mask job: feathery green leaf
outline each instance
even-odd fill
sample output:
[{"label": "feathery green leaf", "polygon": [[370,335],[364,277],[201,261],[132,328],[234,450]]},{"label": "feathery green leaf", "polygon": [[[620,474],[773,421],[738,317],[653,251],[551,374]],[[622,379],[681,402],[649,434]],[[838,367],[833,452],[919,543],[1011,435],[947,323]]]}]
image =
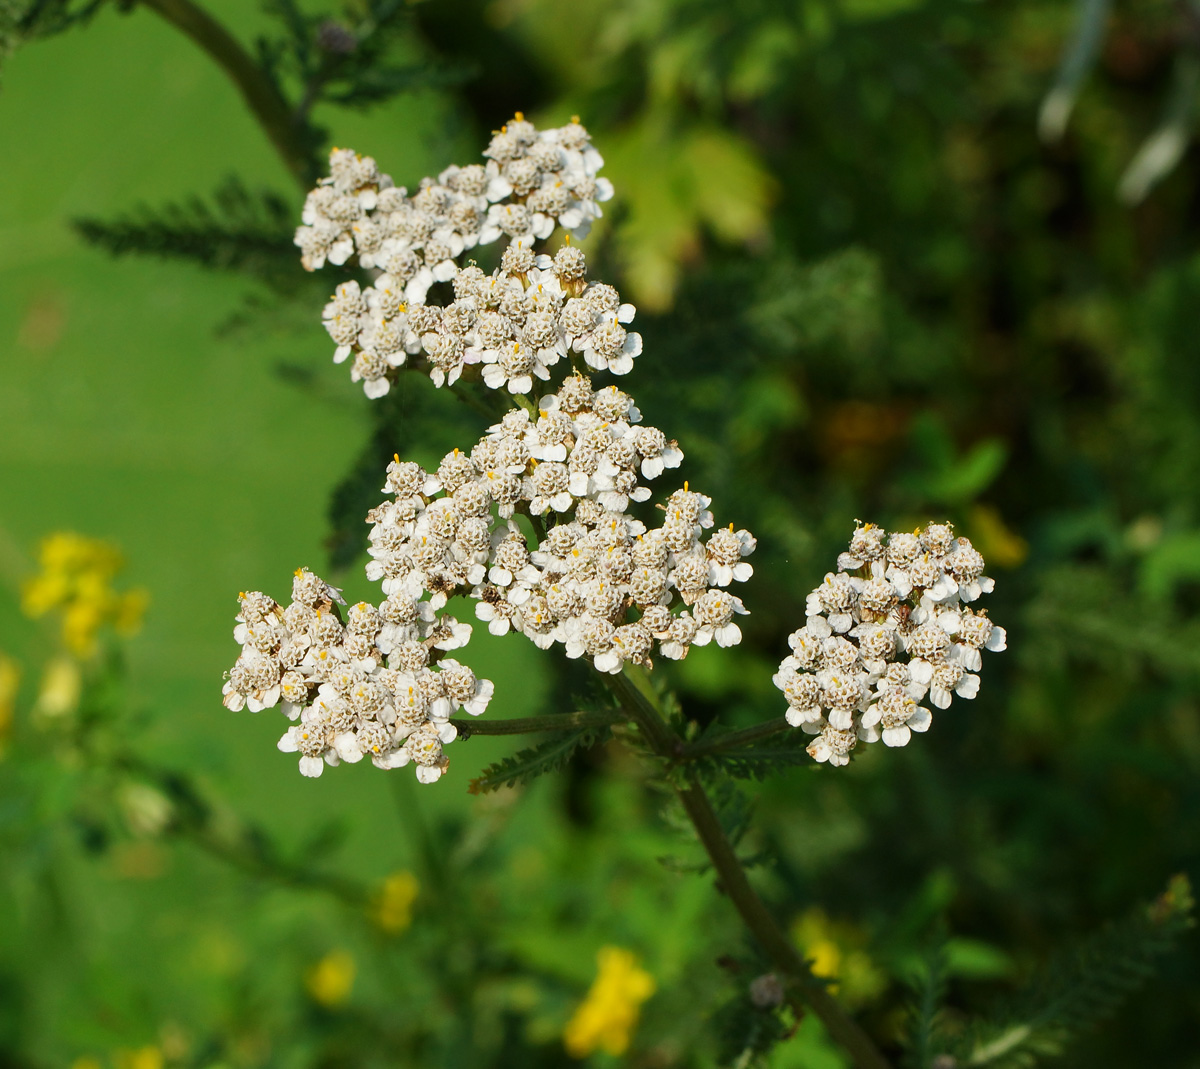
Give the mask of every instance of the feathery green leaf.
[{"label": "feathery green leaf", "polygon": [[143,206],[112,220],[78,218],[72,224],[85,240],[115,255],[136,254],[188,259],[209,267],[242,271],[278,285],[286,278],[300,277],[297,255],[292,242],[295,220],[293,207],[271,191],[250,192],[237,177],[231,176],[212,194],[211,203],[195,195],[182,203],[170,203],[157,207]]},{"label": "feathery green leaf", "polygon": [[1026,1069],[1041,1057],[1058,1055],[1076,1035],[1094,1027],[1114,1012],[1124,1000],[1155,974],[1155,961],[1171,949],[1179,935],[1193,924],[1194,901],[1187,876],[1174,876],[1161,896],[1136,910],[1129,918],[1106,928],[1048,965],[999,1017],[968,1030],[952,1051],[959,1065],[995,1069]]},{"label": "feathery green leaf", "polygon": [[468,792],[474,794],[488,793],[502,787],[525,784],[539,776],[562,768],[579,749],[594,746],[608,736],[610,730],[605,727],[584,729],[560,736],[534,747],[523,750],[485,769],[481,775],[470,782]]}]

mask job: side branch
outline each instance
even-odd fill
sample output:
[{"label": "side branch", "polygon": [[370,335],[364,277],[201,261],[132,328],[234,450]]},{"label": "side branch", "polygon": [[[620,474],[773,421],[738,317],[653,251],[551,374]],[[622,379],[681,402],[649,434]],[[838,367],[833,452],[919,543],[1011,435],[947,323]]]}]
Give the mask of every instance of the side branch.
[{"label": "side branch", "polygon": [[745,729],[723,733],[694,743],[684,745],[679,755],[679,761],[688,761],[737,748],[792,729],[783,716]]},{"label": "side branch", "polygon": [[279,90],[251,55],[223,25],[191,0],[141,0],[142,4],[151,9],[186,35],[221,67],[239,89],[246,103],[268,136],[285,165],[306,192],[315,177],[312,157],[305,145],[300,126]]},{"label": "side branch", "polygon": [[584,711],[552,715],[489,721],[460,718],[453,718],[451,722],[465,739],[475,735],[490,735],[494,736],[576,731],[583,728],[607,726],[629,719],[623,711],[615,710],[607,712],[592,712]]},{"label": "side branch", "polygon": [[[152,783],[172,802],[175,814],[167,830],[177,838],[189,842],[201,850],[252,877],[268,880],[291,887],[324,891],[353,908],[362,909],[370,902],[368,888],[359,882],[315,869],[279,856],[266,836],[253,826],[241,826],[233,835],[221,835],[215,830],[209,807],[193,783],[183,775],[157,766],[128,751],[122,751],[108,757],[114,768],[139,776]],[[88,752],[99,764],[104,758],[93,751]]]}]

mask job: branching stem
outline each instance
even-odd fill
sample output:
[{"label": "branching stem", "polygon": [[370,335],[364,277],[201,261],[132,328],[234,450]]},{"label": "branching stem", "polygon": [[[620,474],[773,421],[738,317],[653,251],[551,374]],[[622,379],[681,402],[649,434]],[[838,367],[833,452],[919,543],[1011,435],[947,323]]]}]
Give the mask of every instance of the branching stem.
[{"label": "branching stem", "polygon": [[490,721],[456,718],[451,721],[464,737],[488,735],[508,735],[574,731],[582,728],[606,726],[628,719],[628,714],[623,711],[616,710],[609,712],[580,712]]},{"label": "branching stem", "polygon": [[679,755],[680,761],[688,761],[733,749],[752,743],[792,728],[784,718],[780,717],[745,729],[725,733],[693,743],[684,745]]},{"label": "branching stem", "polygon": [[[759,945],[784,977],[796,1001],[806,1004],[821,1020],[832,1038],[850,1054],[859,1069],[889,1069],[889,1064],[869,1038],[812,974],[801,954],[779,926],[751,884],[724,831],[705,790],[690,771],[684,771],[685,782],[675,789],[714,867],[720,889],[728,896]],[[625,674],[604,677],[641,730],[653,752],[670,761],[677,761],[688,749],[662,716],[660,705],[644,670],[628,666]]]},{"label": "branching stem", "polygon": [[[818,1015],[833,1038],[850,1053],[859,1069],[890,1069],[870,1039],[842,1009],[813,974],[752,887],[703,788],[691,772],[684,771],[685,783],[675,789],[717,873],[720,885],[761,947],[788,981],[794,993]],[[305,191],[315,179],[315,165],[301,132],[309,99],[294,113],[273,81],[225,27],[191,0],[140,0],[182,32],[214,59],[234,82],[283,161]],[[783,730],[782,723],[764,725],[689,746],[666,724],[644,671],[604,677],[623,704],[625,714],[635,720],[653,752],[672,763],[735,747]],[[501,735],[562,731],[614,723],[626,717],[618,713],[576,713],[488,722],[452,721],[464,735]],[[257,874],[272,874],[299,885],[322,886],[344,897],[357,897],[358,890],[303,870],[269,865],[217,839],[205,829],[197,829],[189,836],[205,849]],[[478,409],[478,403],[456,391],[461,399]]]},{"label": "branching stem", "polygon": [[296,888],[317,889],[330,894],[352,908],[363,909],[370,899],[367,887],[361,883],[290,861],[266,846],[271,841],[254,827],[242,827],[225,834],[217,832],[206,802],[192,781],[179,773],[149,763],[129,750],[102,756],[93,754],[97,763],[106,759],[116,768],[154,783],[176,806],[175,818],[170,827],[171,833],[248,875]]}]

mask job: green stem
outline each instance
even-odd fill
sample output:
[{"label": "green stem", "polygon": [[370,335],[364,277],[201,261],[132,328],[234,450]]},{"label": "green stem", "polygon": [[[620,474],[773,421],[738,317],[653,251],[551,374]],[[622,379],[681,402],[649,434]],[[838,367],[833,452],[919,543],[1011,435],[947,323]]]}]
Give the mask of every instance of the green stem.
[{"label": "green stem", "polygon": [[776,967],[799,988],[798,995],[820,1018],[832,1038],[850,1054],[860,1069],[888,1069],[889,1065],[869,1038],[813,975],[804,959],[781,929],[751,885],[739,860],[723,829],[707,795],[699,783],[693,782],[677,792],[707,852],[719,879],[720,887],[732,902],[755,939]]},{"label": "green stem", "polygon": [[605,726],[616,723],[627,718],[621,711],[599,712],[582,712],[491,721],[456,718],[451,721],[465,739],[475,735],[508,735],[573,731],[581,728]]},{"label": "green stem", "polygon": [[678,760],[684,749],[683,740],[670,728],[661,715],[661,707],[651,685],[648,674],[643,669],[627,664],[624,672],[616,674],[604,674],[603,679],[613,692],[627,712],[637,723],[648,744],[655,753],[670,760]]},{"label": "green stem", "polygon": [[315,161],[306,146],[301,125],[277,87],[251,55],[223,25],[191,0],[141,0],[143,5],[153,10],[187,36],[219,65],[234,83],[286,166],[304,190],[309,190],[316,176]]},{"label": "green stem", "polygon": [[792,728],[785,719],[779,718],[741,730],[724,733],[683,746],[679,760],[688,761],[737,748]]},{"label": "green stem", "polygon": [[[728,896],[759,945],[794,990],[796,996],[820,1018],[832,1038],[846,1050],[860,1069],[889,1069],[889,1064],[874,1044],[813,975],[807,964],[754,890],[701,784],[688,772],[686,784],[675,789],[707,853],[717,875],[719,888]],[[677,761],[687,747],[662,717],[661,708],[645,670],[628,666],[625,674],[604,677],[639,726],[649,746],[661,757]]]}]

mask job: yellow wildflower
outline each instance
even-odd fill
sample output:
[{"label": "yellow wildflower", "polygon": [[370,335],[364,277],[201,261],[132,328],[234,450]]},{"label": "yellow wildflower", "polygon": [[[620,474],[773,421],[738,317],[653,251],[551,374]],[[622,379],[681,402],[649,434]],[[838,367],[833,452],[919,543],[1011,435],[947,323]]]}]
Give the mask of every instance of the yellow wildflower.
[{"label": "yellow wildflower", "polygon": [[113,625],[118,634],[129,636],[137,633],[141,626],[142,619],[149,603],[149,592],[143,588],[135,588],[119,596],[116,601],[113,613]]},{"label": "yellow wildflower", "polygon": [[155,1046],[149,1046],[130,1051],[123,1050],[115,1052],[114,1061],[115,1069],[163,1069],[164,1059],[161,1050]]},{"label": "yellow wildflower", "polygon": [[143,589],[117,593],[112,584],[123,563],[117,549],[107,543],[70,532],[57,532],[43,539],[39,553],[40,572],[25,583],[22,592],[22,607],[27,616],[38,618],[56,610],[62,612],[62,640],[76,656],[85,657],[94,652],[97,632],[108,623],[124,634],[133,634],[138,628],[149,597]]},{"label": "yellow wildflower", "polygon": [[346,1002],[352,989],[356,974],[356,965],[352,956],[344,950],[333,950],[308,970],[305,979],[306,988],[314,1001],[330,1009]]},{"label": "yellow wildflower", "polygon": [[0,651],[0,743],[10,732],[20,677],[20,670],[17,662]]},{"label": "yellow wildflower", "polygon": [[628,1048],[639,1017],[641,1004],[653,995],[656,985],[651,975],[639,967],[637,959],[631,951],[613,946],[605,946],[597,954],[598,974],[587,995],[565,1028],[563,1036],[566,1050],[572,1057],[583,1058],[600,1048],[614,1056],[622,1055]]},{"label": "yellow wildflower", "polygon": [[40,545],[39,560],[43,569],[50,573],[59,573],[90,571],[99,573],[110,578],[116,575],[124,563],[119,552],[110,544],[72,532],[55,532],[45,537]]},{"label": "yellow wildflower", "polygon": [[814,907],[801,914],[792,925],[792,936],[809,962],[813,975],[832,981],[829,988],[851,1007],[868,1003],[882,992],[888,981],[861,947],[865,940],[862,934],[851,925],[833,921],[820,908]]},{"label": "yellow wildflower", "polygon": [[419,893],[419,883],[411,872],[401,871],[388,876],[384,881],[372,904],[371,915],[375,923],[385,932],[395,935],[404,931],[410,926],[412,918],[412,905]]},{"label": "yellow wildflower", "polygon": [[38,696],[33,710],[35,715],[42,718],[51,719],[69,715],[78,707],[82,690],[82,676],[78,664],[68,656],[61,655],[49,660],[44,669]]}]

